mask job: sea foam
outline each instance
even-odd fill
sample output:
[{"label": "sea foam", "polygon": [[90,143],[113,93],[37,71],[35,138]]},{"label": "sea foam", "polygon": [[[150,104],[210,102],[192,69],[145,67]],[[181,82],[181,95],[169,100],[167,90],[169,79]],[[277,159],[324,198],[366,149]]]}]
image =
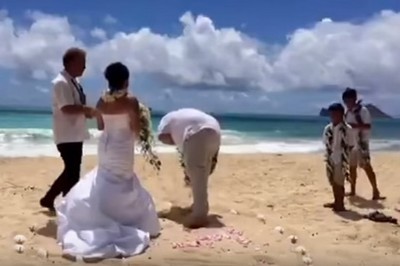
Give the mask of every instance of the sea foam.
[{"label": "sea foam", "polygon": [[[323,151],[323,146],[320,139],[270,138],[264,138],[233,130],[222,130],[222,144],[220,153],[233,154],[271,153],[273,154],[282,153],[313,153]],[[0,129],[0,157],[27,157],[50,156],[58,156],[58,152],[53,142],[52,133],[52,129],[40,129],[27,128],[23,129]],[[97,152],[97,142],[101,132],[95,129],[90,129],[90,139],[84,143],[84,155],[95,155]],[[395,150],[400,148],[400,141],[392,140],[372,140],[372,150]],[[156,142],[155,149],[157,153],[172,153],[176,151],[175,147],[169,146]]]}]

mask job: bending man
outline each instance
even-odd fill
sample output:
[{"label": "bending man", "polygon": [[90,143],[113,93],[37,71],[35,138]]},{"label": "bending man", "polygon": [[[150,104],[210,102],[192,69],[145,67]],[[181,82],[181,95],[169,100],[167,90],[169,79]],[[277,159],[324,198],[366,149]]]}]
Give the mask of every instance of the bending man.
[{"label": "bending man", "polygon": [[193,195],[193,199],[192,212],[183,225],[190,228],[198,228],[206,225],[209,208],[208,199],[208,180],[212,166],[212,161],[218,153],[221,141],[220,126],[217,120],[213,117],[197,109],[186,108],[170,112],[161,119],[158,129],[158,137],[161,142],[168,145],[176,145],[183,155],[183,161],[185,169],[185,173],[190,180],[190,184]]}]

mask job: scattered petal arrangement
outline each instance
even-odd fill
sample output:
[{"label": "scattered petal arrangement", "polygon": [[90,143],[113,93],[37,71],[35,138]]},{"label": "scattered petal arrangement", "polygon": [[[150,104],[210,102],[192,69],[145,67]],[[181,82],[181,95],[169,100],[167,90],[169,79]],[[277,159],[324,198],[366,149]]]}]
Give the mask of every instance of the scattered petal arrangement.
[{"label": "scattered petal arrangement", "polygon": [[[220,242],[224,240],[232,240],[240,245],[245,248],[249,248],[253,241],[244,236],[244,232],[233,228],[226,228],[219,233],[211,234],[197,237],[195,240],[182,242],[172,242],[171,245],[173,249],[184,249],[204,247],[207,248],[214,248],[216,243]],[[308,265],[313,265],[313,261],[311,257],[304,246],[297,246],[293,251],[301,256],[303,264]],[[291,244],[295,245],[298,241],[298,237],[295,235],[291,235],[287,237]],[[273,229],[281,235],[283,235],[285,231],[282,226],[277,226]],[[256,218],[260,221],[265,224],[267,219],[261,214],[257,214]],[[259,251],[262,249],[259,247],[254,245],[254,251]],[[236,215],[239,213],[234,210],[230,210],[231,213]]]},{"label": "scattered petal arrangement", "polygon": [[243,231],[237,230],[233,228],[224,229],[223,232],[209,235],[201,236],[193,241],[183,242],[172,242],[172,248],[175,249],[181,248],[180,249],[188,248],[203,247],[214,248],[215,244],[222,241],[226,239],[235,241],[242,246],[246,248],[253,242],[247,238],[243,235]]},{"label": "scattered petal arrangement", "polygon": [[[214,248],[216,243],[221,242],[224,240],[230,240],[235,242],[245,248],[249,248],[252,243],[254,242],[245,236],[243,231],[232,228],[225,228],[219,233],[210,234],[197,237],[195,240],[182,242],[172,242],[171,245],[173,249],[181,249],[205,247],[206,248]],[[14,236],[14,251],[20,254],[25,253],[25,248],[24,244],[28,241],[26,236],[19,234]],[[293,251],[301,256],[303,264],[310,266],[313,265],[313,261],[310,255],[304,247],[300,245],[295,247]],[[38,256],[45,259],[49,257],[48,251],[42,248],[35,249]],[[294,235],[289,235],[288,239],[294,246],[298,241],[298,237]],[[256,218],[264,224],[266,223],[266,218],[262,214],[257,214]],[[277,226],[273,229],[280,234],[283,235],[285,231],[283,227]],[[33,225],[28,228],[35,236],[37,225]],[[254,245],[254,251],[261,251],[260,247]],[[237,210],[229,210],[233,214],[238,215]],[[76,257],[77,262],[83,261],[81,257]],[[126,264],[127,260],[123,259],[121,263]]]},{"label": "scattered petal arrangement", "polygon": [[[197,237],[195,240],[183,242],[172,242],[171,245],[173,249],[184,249],[204,247],[209,248],[214,248],[216,243],[220,242],[224,240],[233,240],[244,248],[248,248],[252,244],[252,240],[251,240],[244,236],[244,232],[233,228],[228,228],[219,233],[211,234]],[[294,250],[294,252],[300,254],[303,264],[311,266],[313,265],[313,261],[311,257],[308,253],[305,247],[301,246],[297,246]],[[298,241],[298,237],[295,235],[289,235],[288,239],[292,245],[296,244]],[[273,229],[281,235],[284,235],[285,229],[281,226],[277,226]],[[265,225],[266,221],[265,216],[261,214],[257,214],[256,218]],[[236,215],[240,214],[235,210],[231,208],[230,213]],[[258,246],[254,246],[254,251],[259,251],[262,249]]]}]

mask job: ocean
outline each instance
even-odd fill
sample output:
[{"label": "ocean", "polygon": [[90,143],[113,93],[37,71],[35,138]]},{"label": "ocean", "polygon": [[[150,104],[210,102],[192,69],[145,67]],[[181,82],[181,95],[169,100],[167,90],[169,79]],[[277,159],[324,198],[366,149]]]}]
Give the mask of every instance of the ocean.
[{"label": "ocean", "polygon": [[[313,117],[281,115],[221,115],[217,117],[221,124],[223,131],[221,153],[228,153],[311,153],[320,152],[324,149],[321,140],[323,128],[328,123],[328,119],[323,117]],[[52,127],[51,112],[19,111],[6,111],[2,110],[0,114],[0,157],[7,157],[59,156],[52,139]],[[400,119],[383,119],[374,121],[372,133],[371,149],[377,151],[391,151],[400,149]],[[94,121],[89,122],[91,138],[85,143],[84,154],[96,154],[96,143],[100,133],[95,127]],[[175,148],[156,143],[156,151],[162,153],[175,152]],[[155,114],[152,119],[154,131],[162,115]]]}]

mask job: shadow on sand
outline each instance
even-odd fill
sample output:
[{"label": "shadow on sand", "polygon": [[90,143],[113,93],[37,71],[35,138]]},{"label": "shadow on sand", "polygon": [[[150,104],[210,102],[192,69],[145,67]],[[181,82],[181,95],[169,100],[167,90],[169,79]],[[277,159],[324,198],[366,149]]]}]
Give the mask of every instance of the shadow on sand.
[{"label": "shadow on sand", "polygon": [[57,235],[57,225],[55,220],[48,220],[47,225],[43,227],[38,229],[36,232],[38,234],[45,237],[52,238],[56,239]]},{"label": "shadow on sand", "polygon": [[[190,214],[190,208],[184,208],[176,206],[172,206],[169,210],[158,212],[158,214],[159,218],[163,218],[174,222],[178,224],[183,225],[186,217]],[[208,217],[208,223],[206,227],[207,228],[220,228],[225,227],[225,224],[221,222],[222,216],[214,214],[210,214]]]},{"label": "shadow on sand", "polygon": [[363,216],[363,215],[359,213],[358,212],[353,210],[347,209],[347,211],[341,212],[334,212],[334,213],[342,218],[347,219],[345,220],[358,221],[365,218]]},{"label": "shadow on sand", "polygon": [[369,200],[364,198],[357,195],[349,197],[349,202],[354,206],[359,208],[370,209],[383,209],[384,207],[384,205],[379,202],[375,200]]}]

